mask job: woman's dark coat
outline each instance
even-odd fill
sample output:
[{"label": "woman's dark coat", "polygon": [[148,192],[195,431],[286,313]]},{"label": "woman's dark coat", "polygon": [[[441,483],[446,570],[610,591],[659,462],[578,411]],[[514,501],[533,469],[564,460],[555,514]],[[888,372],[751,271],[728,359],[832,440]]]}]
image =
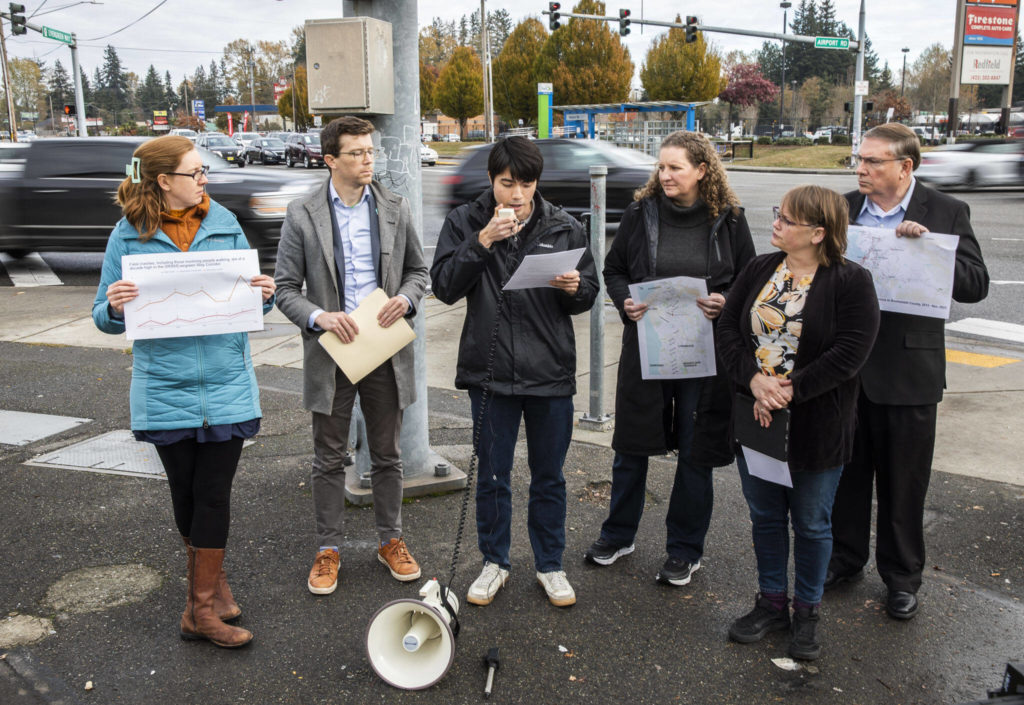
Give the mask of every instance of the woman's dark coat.
[{"label": "woman's dark coat", "polygon": [[[873,346],[879,326],[879,308],[870,272],[854,263],[848,262],[817,268],[803,311],[802,328],[794,369],[790,376],[793,390],[789,446],[789,468],[793,472],[826,470],[847,463],[852,456],[859,382],[858,374]],[[755,360],[750,311],[756,297],[785,256],[782,251],[756,257],[746,266],[734,283],[718,325],[717,336],[718,358],[735,384],[749,394],[749,382],[760,370]]]},{"label": "woman's dark coat", "polygon": [[[659,235],[657,198],[647,198],[630,205],[625,211],[603,270],[606,289],[620,313],[624,326],[617,378],[615,409],[615,427],[612,444],[615,451],[626,454],[647,456],[663,454],[677,446],[679,419],[675,418],[671,399],[666,400],[661,380],[642,380],[637,325],[624,314],[624,301],[630,297],[629,284],[654,280]],[[691,453],[692,463],[707,466],[722,466],[730,464],[734,458],[729,431],[731,408],[731,387],[718,362],[719,375],[704,378],[695,420],[696,426]],[[709,293],[726,293],[740,270],[755,254],[750,232],[742,209],[736,208],[720,214],[711,225],[706,273]]]}]

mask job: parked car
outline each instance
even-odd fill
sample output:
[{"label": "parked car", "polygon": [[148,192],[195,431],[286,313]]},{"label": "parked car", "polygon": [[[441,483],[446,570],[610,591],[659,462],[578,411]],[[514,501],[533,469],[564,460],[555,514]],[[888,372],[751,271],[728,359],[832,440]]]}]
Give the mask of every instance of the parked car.
[{"label": "parked car", "polygon": [[27,152],[25,150],[30,146],[29,142],[22,142],[0,142],[0,178],[11,178],[21,175],[24,170],[25,160]]},{"label": "parked car", "polygon": [[167,135],[172,135],[185,137],[194,143],[196,142],[199,135],[195,130],[184,128],[176,128],[169,131]]},{"label": "parked car", "polygon": [[449,133],[443,136],[442,141],[451,142],[460,142],[461,139],[458,133]]},{"label": "parked car", "polygon": [[242,157],[243,148],[228,136],[222,133],[215,132],[200,134],[196,141],[197,146],[208,150],[219,156],[229,163],[235,164],[239,167],[245,167],[245,161]]},{"label": "parked car", "polygon": [[248,146],[253,140],[260,138],[259,132],[235,132],[233,136],[234,141],[244,148]]},{"label": "parked car", "polygon": [[[606,183],[606,218],[610,230],[615,230],[624,210],[633,200],[633,192],[647,181],[655,165],[655,159],[639,151],[615,147],[605,142],[585,139],[548,139],[535,141],[544,159],[544,166],[538,189],[546,199],[562,207],[577,218],[590,210],[590,183],[589,168],[593,165],[605,165],[609,168]],[[487,159],[492,145],[486,144],[470,149],[457,172],[443,179],[450,189],[445,202],[451,208],[473,200],[490,185],[487,174]]]},{"label": "parked car", "polygon": [[251,164],[257,161],[265,165],[272,164],[278,164],[284,162],[285,145],[282,141],[276,138],[267,137],[254,140],[244,149],[243,154],[246,161]]},{"label": "parked car", "polygon": [[990,139],[977,142],[963,142],[941,145],[933,150],[922,153],[920,166],[914,174],[921,181],[944,187],[960,187],[968,189],[984,186],[1021,185],[1021,161],[1024,156],[1024,141],[1005,139]]},{"label": "parked car", "polygon": [[317,166],[324,166],[324,161],[321,153],[320,138],[319,133],[296,133],[291,135],[285,144],[285,162],[288,167],[292,167],[297,163],[301,163],[307,169]]},{"label": "parked car", "polygon": [[439,154],[433,149],[426,146],[421,143],[419,147],[419,152],[422,165],[435,166]]},{"label": "parked car", "polygon": [[913,126],[911,128],[919,138],[923,145],[938,145],[942,143],[943,139],[943,135],[939,128],[932,126]]},{"label": "parked car", "polygon": [[[23,177],[15,179],[0,179],[0,250],[16,257],[34,251],[104,251],[111,230],[122,214],[112,197],[125,176],[125,166],[130,163],[134,150],[147,138],[129,137],[39,139],[28,148]],[[240,173],[212,152],[200,149],[204,162],[211,167],[207,189],[211,197],[236,215],[251,246],[259,250],[261,262],[267,270],[273,267],[280,230],[288,203],[317,187],[316,180],[303,178],[283,183],[279,175],[255,172]]]}]

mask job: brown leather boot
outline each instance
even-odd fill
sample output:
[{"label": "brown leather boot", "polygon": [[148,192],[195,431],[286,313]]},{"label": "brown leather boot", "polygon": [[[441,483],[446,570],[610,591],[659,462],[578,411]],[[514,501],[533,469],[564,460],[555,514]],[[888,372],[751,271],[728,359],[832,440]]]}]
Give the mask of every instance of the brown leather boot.
[{"label": "brown leather boot", "polygon": [[228,625],[218,618],[214,608],[214,599],[217,589],[224,556],[224,549],[215,549],[193,548],[192,559],[193,569],[189,586],[190,600],[189,610],[183,615],[180,626],[180,634],[183,639],[206,639],[218,646],[226,648],[236,648],[245,645],[253,639],[252,633],[245,629]]},{"label": "brown leather boot", "polygon": [[[222,569],[218,578],[218,588],[214,598],[214,609],[219,619],[226,622],[234,620],[241,616],[242,610],[236,603],[226,578],[226,572]],[[192,555],[194,550],[189,537],[181,536],[188,552],[189,576],[193,570]],[[190,609],[186,605],[186,610]]]}]

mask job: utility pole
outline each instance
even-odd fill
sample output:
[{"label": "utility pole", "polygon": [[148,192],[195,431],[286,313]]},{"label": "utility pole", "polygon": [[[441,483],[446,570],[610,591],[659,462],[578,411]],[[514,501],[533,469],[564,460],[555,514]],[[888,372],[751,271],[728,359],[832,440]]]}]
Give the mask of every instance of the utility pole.
[{"label": "utility pole", "polygon": [[[1012,101],[1012,97],[1016,63],[1017,55],[1016,56],[1017,46],[1016,36],[1014,38],[1011,53],[1009,67],[1010,67],[1008,84],[1003,88],[1000,121],[1001,134],[1004,136],[1009,133],[1009,124]],[[1020,16],[1020,1],[1016,5],[1016,14],[1013,26],[1019,28]]]},{"label": "utility pole", "polygon": [[87,106],[85,102],[81,71],[78,56],[77,39],[75,33],[71,33],[72,42],[70,46],[72,63],[72,71],[74,75],[75,94],[76,104],[76,119],[79,137],[88,137],[86,117]]},{"label": "utility pole", "polygon": [[906,67],[907,55],[910,50],[909,47],[905,47],[900,50],[903,52],[903,65],[901,79],[901,92],[900,94],[902,98],[904,94],[905,84],[905,79]]},{"label": "utility pole", "polygon": [[954,37],[949,105],[948,110],[946,137],[947,143],[951,144],[955,142],[955,136],[959,121],[958,110],[963,51],[965,15],[965,0],[956,0],[955,36]]},{"label": "utility pole", "polygon": [[249,129],[255,132],[256,124],[254,86],[254,67],[255,63],[254,58],[254,47],[249,43],[249,60],[248,62],[250,70],[250,86],[251,108],[251,116],[252,124]]},{"label": "utility pole", "polygon": [[3,75],[6,99],[9,117],[10,136],[12,141],[17,142],[17,135],[14,106],[9,74],[5,40],[2,23],[0,21],[0,60],[2,60]]},{"label": "utility pole", "polygon": [[296,99],[295,95],[296,67],[294,59],[293,61],[293,66],[291,86],[292,110],[293,121],[292,130],[298,131],[296,116]]},{"label": "utility pole", "polygon": [[[865,17],[866,19],[865,0],[861,0],[859,14],[858,49],[856,64],[855,81],[859,83],[864,80],[865,46],[866,42]],[[851,136],[851,142],[852,154],[856,155],[858,152],[862,129],[862,112],[864,96],[860,92],[855,90],[853,121],[853,132]]]},{"label": "utility pole", "polygon": [[482,70],[485,139],[488,143],[493,141],[493,134],[491,118],[492,113],[489,80],[489,65],[488,34],[486,20],[485,0],[480,0],[480,54],[482,62]]},{"label": "utility pole", "polygon": [[[786,41],[784,37],[782,41],[781,60],[781,79],[780,84],[781,90],[780,95],[779,118],[779,138],[784,126],[783,113],[784,105],[785,83],[786,83],[785,74]],[[782,34],[785,35],[787,27],[787,15],[788,9],[793,4],[788,0],[780,2],[780,6],[784,11],[783,30]],[[795,136],[795,126],[794,128],[794,138]]]}]

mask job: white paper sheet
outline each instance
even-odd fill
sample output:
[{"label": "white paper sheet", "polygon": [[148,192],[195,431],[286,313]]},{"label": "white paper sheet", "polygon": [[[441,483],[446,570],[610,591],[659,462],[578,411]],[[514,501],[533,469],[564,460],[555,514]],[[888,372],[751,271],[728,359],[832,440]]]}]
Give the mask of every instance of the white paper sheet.
[{"label": "white paper sheet", "polygon": [[707,295],[706,281],[691,277],[673,277],[654,281],[631,284],[629,288],[631,298],[637,303],[647,303],[648,309],[638,323],[638,338],[641,360],[642,379],[675,379],[714,376],[716,371],[712,322],[705,317],[696,303],[696,299]]},{"label": "white paper sheet", "polygon": [[919,238],[896,236],[895,229],[872,228],[861,226],[849,226],[846,257],[871,271],[880,308],[884,311],[947,319],[950,311],[956,251],[960,236],[928,232]]},{"label": "white paper sheet", "polygon": [[531,288],[550,287],[549,282],[558,276],[576,269],[585,248],[576,249],[544,254],[527,255],[506,284],[503,290],[510,290]]},{"label": "white paper sheet", "polygon": [[787,461],[781,461],[744,446],[740,446],[746,462],[749,474],[769,482],[783,485],[790,488],[794,487]]},{"label": "white paper sheet", "polygon": [[250,249],[135,255],[122,256],[122,279],[133,282],[138,286],[139,296],[124,306],[127,340],[166,338],[263,330],[262,294],[260,289],[251,287],[249,281],[260,272],[257,251]]}]

